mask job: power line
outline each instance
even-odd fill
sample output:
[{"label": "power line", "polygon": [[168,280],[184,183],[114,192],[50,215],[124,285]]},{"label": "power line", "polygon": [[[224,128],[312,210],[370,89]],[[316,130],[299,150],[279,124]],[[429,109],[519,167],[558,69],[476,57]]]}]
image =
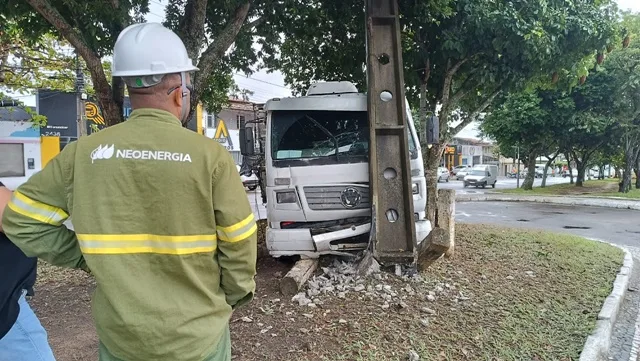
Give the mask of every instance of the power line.
[{"label": "power line", "polygon": [[240,76],[244,78],[268,84],[274,86],[289,90],[290,90],[288,87],[263,80],[254,78],[244,75],[240,73],[234,73],[235,75]]}]

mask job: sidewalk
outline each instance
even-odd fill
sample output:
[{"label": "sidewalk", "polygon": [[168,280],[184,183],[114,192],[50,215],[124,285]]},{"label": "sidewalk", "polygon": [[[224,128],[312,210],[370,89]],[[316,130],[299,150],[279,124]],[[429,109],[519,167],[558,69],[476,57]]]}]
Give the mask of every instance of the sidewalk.
[{"label": "sidewalk", "polygon": [[517,202],[528,202],[545,203],[565,205],[576,206],[588,206],[612,208],[623,209],[640,210],[640,201],[617,198],[574,196],[569,197],[565,196],[533,195],[520,195],[493,193],[480,193],[476,194],[456,194],[456,201],[461,202],[484,201]]}]

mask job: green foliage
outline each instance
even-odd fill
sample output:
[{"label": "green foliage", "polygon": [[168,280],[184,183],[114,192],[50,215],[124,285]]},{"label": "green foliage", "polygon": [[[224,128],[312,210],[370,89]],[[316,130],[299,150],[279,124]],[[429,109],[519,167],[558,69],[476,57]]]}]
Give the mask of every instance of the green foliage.
[{"label": "green foliage", "polygon": [[[66,46],[62,38],[68,39],[72,36],[78,38],[83,49],[101,59],[111,54],[115,42],[122,29],[133,23],[144,21],[144,15],[149,13],[150,0],[108,1],[52,0],[37,0],[41,3],[47,3],[60,17],[50,23],[25,0],[0,0],[0,24],[9,20],[15,29],[20,29],[20,36],[27,48],[32,47],[49,49],[49,44],[55,41]],[[205,79],[198,91],[199,100],[209,109],[218,109],[226,103],[229,89],[234,85],[232,74],[239,71],[251,74],[251,66],[257,62],[260,53],[252,47],[257,27],[269,28],[265,21],[260,21],[250,26],[244,26],[236,37],[226,28],[233,19],[236,9],[247,1],[210,0],[207,7],[206,18],[200,36],[193,37],[182,33],[185,22],[194,17],[195,13],[185,14],[185,7],[194,0],[169,0],[166,10],[166,25],[176,31],[187,44],[196,41],[205,47],[227,42],[235,44],[232,52],[226,52],[227,48],[223,47],[215,52],[221,56],[215,63],[211,71],[196,74]],[[62,90],[71,90],[75,78],[72,54],[67,50],[65,60],[54,63],[58,72],[54,82],[46,76],[38,76],[16,83],[15,88],[22,90],[38,87],[44,87]],[[248,19],[253,20],[270,15],[272,1],[252,1]],[[104,62],[103,69],[106,83],[111,84],[110,63]],[[94,93],[90,80],[101,74],[86,74],[88,94]],[[46,72],[48,63],[34,63],[34,69]],[[197,63],[203,58],[201,54],[196,54],[193,61]],[[269,38],[268,31],[263,31],[262,42]],[[64,28],[70,28],[71,32],[66,34],[60,31]],[[87,68],[83,61],[82,66],[85,72]],[[273,31],[270,36],[278,36]],[[117,96],[112,99],[117,102]],[[44,78],[47,82],[42,84]]]},{"label": "green foliage", "polygon": [[[122,28],[134,22],[143,20],[141,16],[149,12],[149,0],[139,0],[117,1],[118,6],[114,7],[112,1],[53,0],[47,0],[51,7],[57,11],[64,22],[72,27],[76,35],[82,39],[83,43],[100,57],[111,54],[115,41]],[[33,44],[37,44],[43,35],[53,33],[58,34],[56,27],[48,22],[39,14],[24,0],[0,0],[0,8],[6,17],[16,22],[17,26],[22,29],[26,38]]]},{"label": "green foliage", "polygon": [[0,14],[0,87],[8,91],[26,94],[37,88],[48,88],[64,90],[73,90],[75,75],[74,57],[71,49],[66,42],[60,40],[50,33],[43,34],[35,43],[26,37],[25,30],[19,27],[16,22],[7,20],[5,16]]},{"label": "green foliage", "polygon": [[[550,145],[555,142],[554,136],[558,127],[555,102],[548,94],[546,100],[541,93],[530,91],[508,94],[501,101],[484,120],[481,125],[481,132],[495,140],[500,149],[511,154],[509,150],[516,146],[520,147],[520,152],[528,161],[542,155],[549,155],[552,151]],[[559,101],[558,106],[563,112],[570,111],[571,105],[564,101]]]},{"label": "green foliage", "polygon": [[[614,25],[615,9],[610,0],[535,2],[526,1],[438,0],[414,2],[400,0],[403,49],[407,95],[412,106],[417,108],[420,83],[427,80],[429,107],[433,112],[448,91],[468,93],[449,109],[459,106],[470,113],[497,87],[508,89],[522,87],[534,80],[549,79],[554,69],[570,68],[583,59],[592,56],[616,38],[616,29]],[[362,91],[366,88],[364,68],[365,58],[364,18],[361,1],[313,0],[299,6],[293,11],[281,13],[274,27],[284,34],[278,48],[272,47],[265,52],[267,65],[283,72],[288,83],[300,94],[312,82],[320,80],[347,80],[355,82]],[[456,63],[466,61],[454,75],[452,89],[443,89],[447,73]]]},{"label": "green foliage", "polygon": [[43,115],[38,114],[30,108],[28,107],[24,107],[25,112],[31,116],[31,120],[32,124],[36,127],[42,128],[42,127],[46,126],[47,122],[47,117]]}]

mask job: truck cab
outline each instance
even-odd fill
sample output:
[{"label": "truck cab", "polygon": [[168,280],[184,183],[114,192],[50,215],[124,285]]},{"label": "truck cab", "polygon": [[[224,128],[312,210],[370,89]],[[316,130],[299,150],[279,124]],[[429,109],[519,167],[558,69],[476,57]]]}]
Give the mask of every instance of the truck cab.
[{"label": "truck cab", "polygon": [[[269,100],[265,105],[266,119],[266,139],[264,159],[266,172],[267,226],[266,241],[269,252],[274,257],[298,255],[315,258],[323,254],[337,254],[364,249],[368,244],[371,227],[371,207],[369,187],[369,125],[366,94],[358,92],[355,86],[348,82],[325,82],[312,85],[305,96]],[[408,136],[410,148],[411,177],[415,214],[417,243],[421,242],[431,232],[431,223],[425,219],[426,187],[421,149],[410,112],[407,110]]]}]

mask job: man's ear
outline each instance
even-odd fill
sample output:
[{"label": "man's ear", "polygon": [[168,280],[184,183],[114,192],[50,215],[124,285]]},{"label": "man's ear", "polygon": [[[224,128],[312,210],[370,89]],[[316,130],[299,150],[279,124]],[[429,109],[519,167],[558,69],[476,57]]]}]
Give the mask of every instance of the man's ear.
[{"label": "man's ear", "polygon": [[181,88],[177,88],[173,93],[172,92],[175,105],[179,108],[182,106],[183,102],[182,94],[182,90]]}]

